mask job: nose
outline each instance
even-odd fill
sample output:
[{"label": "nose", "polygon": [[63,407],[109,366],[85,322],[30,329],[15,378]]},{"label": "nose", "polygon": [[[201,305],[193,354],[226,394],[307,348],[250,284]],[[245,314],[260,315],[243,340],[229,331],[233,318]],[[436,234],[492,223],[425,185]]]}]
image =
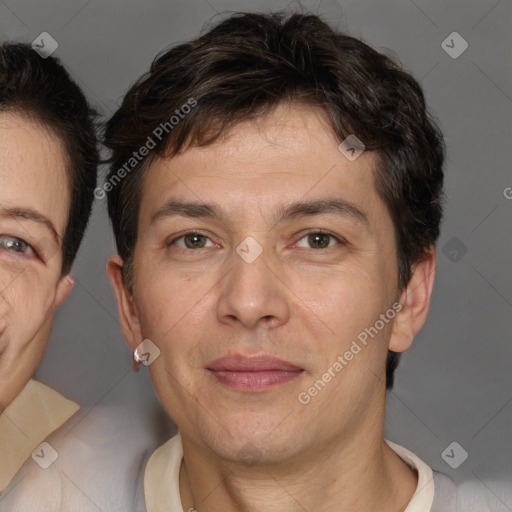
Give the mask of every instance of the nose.
[{"label": "nose", "polygon": [[231,324],[239,323],[249,329],[253,329],[262,324],[269,328],[274,328],[287,322],[290,314],[289,291],[279,273],[279,263],[264,251],[255,260],[245,259],[234,251],[232,257],[232,267],[224,279],[217,306],[217,317],[220,322]]}]

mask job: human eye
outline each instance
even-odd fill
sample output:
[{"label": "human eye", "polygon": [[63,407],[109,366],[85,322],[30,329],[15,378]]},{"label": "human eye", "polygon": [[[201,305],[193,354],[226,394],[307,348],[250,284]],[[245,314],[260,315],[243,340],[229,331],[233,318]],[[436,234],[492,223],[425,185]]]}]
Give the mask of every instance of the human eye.
[{"label": "human eye", "polygon": [[[344,245],[345,241],[342,237],[337,236],[329,232],[322,230],[311,230],[301,238],[299,240],[296,244],[297,246],[302,247],[311,248],[316,250],[321,249],[327,249],[338,244]],[[306,246],[300,244],[304,239]]]},{"label": "human eye", "polygon": [[0,250],[5,250],[9,252],[18,254],[23,255],[36,255],[35,250],[27,242],[22,239],[15,237],[7,235],[0,235]]},{"label": "human eye", "polygon": [[[194,250],[214,246],[213,242],[205,235],[199,232],[195,231],[189,231],[168,241],[167,244],[169,246],[175,246],[183,250]],[[209,246],[206,245],[207,241],[211,241]]]}]

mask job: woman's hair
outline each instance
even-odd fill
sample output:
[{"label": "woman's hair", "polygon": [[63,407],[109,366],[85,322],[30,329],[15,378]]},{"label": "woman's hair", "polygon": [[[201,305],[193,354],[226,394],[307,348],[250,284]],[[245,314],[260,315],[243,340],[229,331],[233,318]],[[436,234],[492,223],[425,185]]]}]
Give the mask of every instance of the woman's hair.
[{"label": "woman's hair", "polygon": [[[137,238],[137,227],[142,185],[146,170],[156,156],[172,156],[192,145],[209,145],[238,123],[267,114],[283,102],[296,102],[321,108],[327,115],[333,130],[340,142],[353,133],[376,156],[375,183],[377,192],[387,206],[395,227],[399,289],[403,289],[410,280],[412,267],[429,253],[439,236],[442,208],[444,146],[442,134],[427,111],[422,90],[418,82],[395,62],[357,39],[335,31],[316,15],[275,13],[267,14],[238,13],[220,23],[197,39],[174,47],[156,57],[148,72],[129,89],[121,106],[108,122],[105,131],[105,145],[111,149],[111,166],[105,189],[108,193],[108,211],[113,225],[118,251],[125,263],[127,285],[131,285],[132,261]],[[391,388],[399,354],[389,351],[387,366],[387,387]]]},{"label": "woman's hair", "polygon": [[92,208],[97,177],[97,168],[99,157],[96,129],[94,122],[96,114],[89,106],[81,90],[57,59],[52,57],[43,58],[28,45],[23,43],[2,43],[0,47],[0,112],[11,112],[33,121],[48,129],[58,137],[62,143],[67,159],[68,179],[65,185],[70,193],[70,207],[66,229],[62,241],[63,254],[62,267],[62,275],[68,274],[82,240]]}]

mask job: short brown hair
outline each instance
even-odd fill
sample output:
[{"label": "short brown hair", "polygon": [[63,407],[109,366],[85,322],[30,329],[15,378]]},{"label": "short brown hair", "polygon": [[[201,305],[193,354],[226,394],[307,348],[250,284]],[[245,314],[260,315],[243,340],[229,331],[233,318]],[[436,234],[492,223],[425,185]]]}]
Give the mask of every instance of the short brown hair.
[{"label": "short brown hair", "polygon": [[[363,142],[366,150],[375,152],[378,163],[375,175],[376,189],[388,208],[395,227],[400,290],[410,281],[412,265],[426,256],[439,236],[442,208],[444,144],[441,132],[427,110],[422,90],[417,81],[394,61],[355,38],[336,32],[316,15],[272,13],[268,14],[238,13],[225,20],[197,39],[165,51],[154,60],[149,71],[130,88],[121,106],[106,125],[105,145],[112,150],[110,180],[154,132],[155,128],[170,119],[174,112],[192,98],[198,105],[163,135],[149,154],[108,192],[108,211],[112,222],[118,250],[126,265],[130,267],[136,243],[140,193],[146,170],[155,156],[172,156],[192,145],[208,145],[238,123],[267,113],[283,102],[299,102],[320,107],[325,111],[340,142],[353,133]],[[389,352],[387,366],[387,387],[391,389],[400,354]]]}]

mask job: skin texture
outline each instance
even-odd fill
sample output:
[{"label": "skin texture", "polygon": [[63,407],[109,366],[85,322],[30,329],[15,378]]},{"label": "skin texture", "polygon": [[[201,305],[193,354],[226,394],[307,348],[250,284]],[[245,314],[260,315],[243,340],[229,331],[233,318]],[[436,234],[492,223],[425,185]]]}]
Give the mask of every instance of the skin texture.
[{"label": "skin texture", "polygon": [[[322,112],[311,107],[284,104],[265,117],[237,125],[228,135],[210,146],[190,148],[171,159],[156,159],[148,170],[142,192],[132,289],[123,286],[121,258],[114,255],[106,266],[117,296],[124,336],[134,350],[143,339],[150,339],[162,353],[149,367],[154,386],[164,407],[180,429],[185,454],[179,482],[184,510],[194,507],[200,511],[304,510],[398,511],[408,503],[418,483],[415,473],[382,442],[385,406],[385,364],[388,347],[399,353],[407,349],[426,319],[434,278],[435,252],[417,265],[407,290],[398,291],[396,250],[392,219],[374,187],[372,155],[368,152],[351,162],[343,156]],[[257,393],[238,392],[218,382],[206,368],[214,360],[227,354],[270,355],[289,361],[303,370],[297,378]],[[373,325],[399,299],[403,309],[305,406],[296,397],[323,376],[363,330]],[[333,198],[346,200],[365,213],[367,224],[347,215],[325,213],[275,221],[272,215],[281,204]],[[169,199],[215,203],[224,211],[224,220],[175,216],[152,217]],[[256,260],[247,264],[235,250],[250,235],[264,250]],[[311,239],[308,233],[326,229],[337,238]],[[187,230],[197,230],[207,238],[179,238]]]},{"label": "skin texture", "polygon": [[[66,226],[70,201],[68,189],[62,185],[68,182],[65,155],[60,141],[55,135],[34,122],[16,114],[0,112],[0,356],[0,411],[4,410],[15,398],[34,374],[41,361],[48,342],[56,309],[72,290],[73,281],[70,275],[61,276],[62,254],[62,237]],[[29,219],[26,214],[20,215],[13,214],[13,209],[28,210],[41,217],[40,221]],[[47,223],[41,221],[43,217],[53,226],[54,233]]]}]

